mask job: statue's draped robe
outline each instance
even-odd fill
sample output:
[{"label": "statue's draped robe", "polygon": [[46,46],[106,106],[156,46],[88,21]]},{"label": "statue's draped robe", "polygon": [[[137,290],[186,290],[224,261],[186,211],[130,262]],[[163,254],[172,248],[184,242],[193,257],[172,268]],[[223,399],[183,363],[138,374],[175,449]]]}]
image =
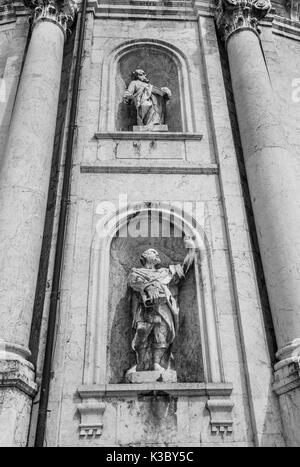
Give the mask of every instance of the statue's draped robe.
[{"label": "statue's draped robe", "polygon": [[[168,286],[170,286],[176,291],[177,287],[174,287],[180,279],[184,277],[183,268],[179,265],[170,265],[169,268],[162,268],[155,270],[144,268],[133,268],[128,278],[128,285],[137,293],[133,295],[132,306],[133,321],[132,325],[135,330],[138,322],[146,322],[148,314],[153,315],[157,314],[162,318],[167,325],[168,329],[168,344],[172,343],[175,337],[178,328],[179,314],[179,309],[176,299],[172,294]],[[145,307],[145,301],[147,298],[147,288],[151,285],[155,286],[162,298],[159,304],[153,306]],[[134,347],[134,339],[133,341],[133,349]]]},{"label": "statue's draped robe", "polygon": [[153,91],[153,86],[149,83],[144,82],[139,80],[133,80],[129,85],[127,90],[125,91],[124,96],[126,98],[131,98],[133,101],[137,111],[137,125],[142,126],[150,126],[164,124],[164,120],[163,97],[156,95]]}]

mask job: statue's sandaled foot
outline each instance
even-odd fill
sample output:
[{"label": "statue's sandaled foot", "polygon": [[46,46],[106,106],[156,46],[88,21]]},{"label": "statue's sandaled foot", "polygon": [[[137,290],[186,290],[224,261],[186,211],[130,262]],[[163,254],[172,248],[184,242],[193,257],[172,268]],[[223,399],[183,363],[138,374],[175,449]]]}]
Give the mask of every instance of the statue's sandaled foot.
[{"label": "statue's sandaled foot", "polygon": [[127,375],[133,373],[135,373],[137,370],[137,365],[134,365],[133,367],[129,369],[126,373]]},{"label": "statue's sandaled foot", "polygon": [[160,365],[158,363],[154,363],[154,371],[160,371],[162,373],[166,371],[165,368],[164,368]]}]

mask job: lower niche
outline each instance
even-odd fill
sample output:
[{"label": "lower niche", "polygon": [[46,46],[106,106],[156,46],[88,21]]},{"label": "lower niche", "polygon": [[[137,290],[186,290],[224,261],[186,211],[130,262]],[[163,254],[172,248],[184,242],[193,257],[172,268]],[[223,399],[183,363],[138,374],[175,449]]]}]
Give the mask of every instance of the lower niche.
[{"label": "lower niche", "polygon": [[[159,252],[163,267],[167,267],[172,264],[181,264],[187,252],[182,237],[140,237],[136,238],[115,237],[112,242],[110,254],[111,258],[109,282],[110,286],[109,295],[107,354],[107,382],[111,384],[124,383],[126,371],[135,364],[135,353],[131,347],[133,337],[131,308],[132,290],[128,287],[127,279],[132,267],[141,267],[140,260],[141,254],[149,248],[154,248]],[[193,266],[188,272],[184,280],[179,283],[179,289],[178,302],[180,310],[179,317],[179,329],[172,346],[172,351],[174,358],[178,382],[204,382],[199,320],[196,300],[197,302],[194,270]]]}]

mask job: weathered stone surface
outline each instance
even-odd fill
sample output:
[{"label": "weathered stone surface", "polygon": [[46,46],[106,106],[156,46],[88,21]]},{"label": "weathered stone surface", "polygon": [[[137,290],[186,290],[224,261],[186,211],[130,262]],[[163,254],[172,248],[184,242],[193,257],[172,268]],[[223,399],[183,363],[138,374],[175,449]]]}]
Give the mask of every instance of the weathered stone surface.
[{"label": "weathered stone surface", "polygon": [[244,30],[251,30],[257,34],[258,28],[258,22],[264,18],[271,8],[270,0],[220,0],[217,8],[216,19],[217,25],[224,40],[227,41],[232,34]]},{"label": "weathered stone surface", "polygon": [[[190,4],[178,7],[178,18],[174,5],[149,7],[131,2],[123,15],[122,5],[100,4],[95,18],[91,12],[88,17],[80,90],[72,188],[72,200],[69,213],[60,304],[60,316],[55,350],[47,427],[47,443],[51,446],[183,445],[220,446],[284,445],[277,396],[272,390],[272,370],[266,339],[254,264],[236,158],[236,154],[225,94],[214,22],[205,4],[200,4],[198,24]],[[105,401],[82,407],[84,416],[91,410],[100,431],[80,435],[80,414],[77,409],[83,402],[77,393],[86,369],[86,349],[91,260],[91,247],[99,218],[96,207],[103,201],[118,203],[118,193],[128,194],[129,201],[153,201],[154,194],[157,201],[196,201],[205,204],[203,223],[212,265],[213,298],[215,302],[224,379],[232,383],[232,432],[211,434],[211,414],[207,407],[207,397],[181,393],[175,397],[160,394],[105,396]],[[114,99],[106,103],[107,96],[118,96],[124,88],[127,63],[125,59],[116,67],[116,75],[110,72],[115,50],[148,38],[160,45],[168,43],[169,54],[139,45],[138,50],[130,49],[127,64],[144,59],[144,69],[150,60],[158,71],[154,80],[173,78],[169,86],[175,94],[175,104],[180,105],[189,82],[190,90],[189,106],[181,112],[189,117],[178,121],[176,111],[170,115],[174,133],[182,130],[182,120],[186,125],[184,132],[204,135],[202,140],[165,140],[101,138],[101,133],[123,130],[122,110],[116,108]],[[300,51],[296,25],[276,19],[271,27],[262,27],[262,47],[277,96],[295,162],[295,171],[299,176],[299,109],[297,85]],[[114,286],[110,293],[107,359],[107,374],[112,386],[119,386],[131,364],[131,337],[130,298],[126,291],[126,276],[129,267],[135,266],[135,245],[144,249],[143,240],[132,239],[132,244],[117,237],[112,243],[110,277]],[[179,384],[203,380],[201,341],[194,337],[199,334],[199,321],[193,306],[196,292],[194,278],[192,274],[181,290],[181,300],[184,305],[180,326],[184,339],[174,344]],[[0,431],[4,444],[10,442],[16,432],[14,444],[24,444],[29,405],[17,388],[5,388],[0,418],[9,429]],[[166,262],[182,259],[183,251],[180,242],[149,238],[150,246],[163,247]],[[0,69],[17,82],[22,55],[21,49],[0,61]],[[297,426],[296,413],[291,407],[299,402],[295,391],[280,396],[286,422]],[[3,320],[16,335],[22,335],[23,322],[15,328],[15,318],[5,310]],[[38,265],[27,260],[28,250],[23,246],[24,264],[32,268],[26,277],[31,284]],[[37,161],[30,146],[30,159],[24,157],[24,166],[35,175]],[[189,172],[174,172],[179,165],[192,162]],[[114,165],[114,172],[97,171],[100,164]],[[5,138],[11,113],[4,111],[3,116]],[[245,64],[253,56],[247,40],[245,46]],[[251,84],[260,83],[260,72],[256,68]],[[32,188],[30,182],[33,177],[41,187],[41,178],[28,176],[26,187]],[[284,177],[285,165],[278,173],[278,188]],[[241,133],[253,136],[248,127],[240,126]],[[25,277],[25,266],[18,269],[23,284]],[[250,106],[252,110],[258,100],[254,92]],[[200,163],[203,167],[193,174],[191,168]],[[188,71],[188,79],[177,80],[177,65],[180,79]],[[18,208],[11,208],[18,218],[22,217]],[[89,167],[90,171],[80,171],[79,164]],[[249,79],[246,87],[240,86],[244,94],[248,93]],[[50,297],[47,293],[45,308],[47,312]],[[20,210],[30,217],[30,212],[21,206]],[[179,52],[175,61],[170,50]],[[291,429],[290,444],[296,443]],[[20,245],[27,232],[15,242]],[[14,102],[14,92],[10,92],[10,103]],[[115,169],[121,158],[120,173]],[[16,275],[14,270],[10,272],[16,283]],[[161,166],[165,167],[162,172],[154,172]],[[293,42],[287,38],[288,33],[293,35]],[[21,136],[26,142],[29,132]],[[46,153],[42,145],[38,154]],[[16,314],[22,316],[20,309],[16,308]],[[264,127],[265,114],[260,118]],[[286,321],[283,331],[291,324]],[[283,209],[278,210],[279,221]],[[219,166],[212,170],[211,163]],[[17,413],[26,414],[18,419]],[[146,174],[145,167],[152,167]]]},{"label": "weathered stone surface", "polygon": [[[300,217],[294,214],[300,210],[300,201],[294,159],[291,155],[288,142],[284,133],[273,92],[260,48],[258,38],[251,32],[242,30],[228,40],[228,52],[235,98],[251,198],[257,227],[260,233],[259,241],[276,336],[279,349],[287,346],[293,341],[299,339],[300,333],[299,315],[300,303],[300,277],[298,269],[300,258],[300,246],[297,233],[300,227]],[[243,86],[248,82],[251,72],[256,81],[251,93],[246,94],[242,92]],[[280,350],[277,358],[287,358],[289,353]],[[250,48],[247,52],[241,46],[241,40]],[[240,69],[239,63],[244,63],[243,70]],[[284,170],[285,176],[279,176]],[[265,208],[269,216],[265,217]],[[266,115],[262,108],[268,110]]]},{"label": "weathered stone surface", "polygon": [[177,382],[177,376],[176,371],[172,370],[167,370],[163,372],[157,371],[145,371],[127,372],[126,376],[126,380],[131,383],[137,384],[148,383],[153,383],[158,381],[163,382],[170,382],[172,383]]},{"label": "weathered stone surface", "polygon": [[[168,238],[120,238],[115,239],[112,244],[111,251],[112,260],[110,278],[110,299],[108,331],[109,335],[108,341],[109,355],[108,363],[109,367],[110,383],[122,382],[125,373],[134,363],[134,353],[131,348],[132,332],[131,325],[132,319],[130,306],[131,294],[127,284],[127,278],[131,268],[139,266],[139,256],[148,246],[160,250],[163,264],[175,264],[181,262],[186,254],[182,238],[178,237]],[[191,271],[181,286],[179,294],[179,305],[181,309],[179,316],[179,332],[181,337],[175,339],[172,351],[174,355],[178,381],[203,381],[201,357],[201,345],[199,339],[200,331],[195,302],[195,281]]]},{"label": "weathered stone surface", "polygon": [[[167,132],[168,130],[168,125],[154,125],[156,126],[152,128],[151,131],[155,131],[162,132],[160,131]],[[133,129],[134,133],[136,131],[138,132],[145,131],[145,128],[141,126],[135,125],[134,125],[132,129]]]},{"label": "weathered stone surface", "polygon": [[34,382],[34,372],[31,364],[21,359],[17,360],[4,360],[1,354],[0,367],[0,447],[26,447],[29,428],[29,420],[31,409],[32,397],[37,393],[37,386]]},{"label": "weathered stone surface", "polygon": [[[132,70],[138,69],[143,69],[149,77],[152,84],[160,88],[166,87],[171,90],[172,96],[167,104],[166,113],[166,121],[169,131],[182,131],[180,99],[180,93],[177,66],[172,58],[162,51],[156,50],[153,46],[148,47],[144,46],[136,49],[132,52],[122,57],[118,65],[118,73],[116,81],[116,99],[117,110],[116,117],[116,130],[131,130],[133,125],[136,125],[136,110],[131,106],[131,113],[128,109],[128,106],[122,102],[122,96],[131,79]],[[162,129],[158,131],[167,131]],[[139,131],[135,129],[132,131]]]},{"label": "weathered stone surface", "polygon": [[[1,348],[0,364],[3,369],[0,387],[0,392],[4,399],[1,410],[3,418],[11,418],[11,425],[4,442],[10,445],[20,444],[25,445],[29,426],[31,400],[37,390],[34,382],[33,366],[24,360],[30,356],[28,349],[33,303],[39,262],[54,139],[64,42],[64,33],[59,25],[43,16],[43,20],[35,23],[27,51],[10,122],[5,149],[1,162],[0,183],[0,235],[2,247],[0,253],[1,268],[0,277],[1,325],[0,324]],[[12,367],[9,372],[5,367],[16,362],[30,374],[27,378],[21,370]],[[21,439],[18,427],[23,426]],[[17,388],[7,391],[7,387]],[[11,412],[11,404],[15,406]]]}]

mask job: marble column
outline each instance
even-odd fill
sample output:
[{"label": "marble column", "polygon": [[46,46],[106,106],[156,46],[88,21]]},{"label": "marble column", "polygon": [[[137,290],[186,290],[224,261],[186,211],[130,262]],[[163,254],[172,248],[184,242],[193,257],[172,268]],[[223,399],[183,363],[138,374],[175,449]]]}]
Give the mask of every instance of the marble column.
[{"label": "marble column", "polygon": [[[32,398],[37,390],[34,380],[34,368],[28,360],[30,356],[28,347],[35,291],[43,232],[55,131],[64,45],[67,26],[72,16],[72,9],[62,11],[54,2],[41,2],[35,1],[33,7],[33,30],[21,77],[11,120],[7,142],[0,168],[0,353],[0,446],[26,445]],[[25,6],[32,6],[28,0]]]},{"label": "marble column", "polygon": [[[268,12],[271,6],[268,0],[221,0],[217,12],[217,26],[226,44],[235,103],[243,149],[245,165],[267,287],[277,342],[279,363],[275,367],[275,390],[280,396],[282,411],[285,416],[285,425],[286,435],[289,444],[300,443],[300,379],[299,374],[300,346],[300,201],[299,182],[296,178],[294,160],[290,152],[276,103],[277,97],[274,93],[259,38],[258,23]],[[293,422],[289,414],[294,404]]]}]

